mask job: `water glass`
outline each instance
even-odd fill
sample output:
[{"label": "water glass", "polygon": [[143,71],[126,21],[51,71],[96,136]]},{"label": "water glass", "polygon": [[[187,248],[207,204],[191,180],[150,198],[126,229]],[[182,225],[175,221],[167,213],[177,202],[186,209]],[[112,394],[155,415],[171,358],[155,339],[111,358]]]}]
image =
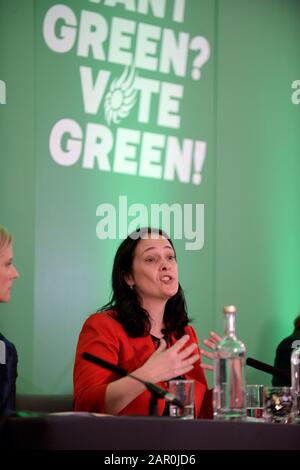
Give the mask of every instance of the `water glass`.
[{"label": "water glass", "polygon": [[169,392],[171,393],[182,403],[183,407],[180,407],[170,403],[169,413],[171,417],[177,417],[183,419],[194,419],[194,380],[170,380],[169,383]]},{"label": "water glass", "polygon": [[273,423],[290,423],[292,419],[292,414],[293,398],[291,388],[283,386],[285,387],[265,387],[264,392],[264,417],[265,421]]},{"label": "water glass", "polygon": [[246,397],[247,417],[247,421],[259,421],[263,420],[264,402],[264,385],[251,384],[246,386]]}]

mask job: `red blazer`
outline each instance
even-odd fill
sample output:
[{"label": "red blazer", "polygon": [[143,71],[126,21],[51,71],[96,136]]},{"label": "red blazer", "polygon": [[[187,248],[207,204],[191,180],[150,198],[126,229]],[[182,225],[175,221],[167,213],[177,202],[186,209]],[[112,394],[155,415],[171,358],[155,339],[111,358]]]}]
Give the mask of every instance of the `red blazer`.
[{"label": "red blazer", "polygon": [[[113,311],[96,313],[89,317],[84,324],[79,337],[76,353],[73,378],[74,382],[74,411],[85,411],[105,413],[105,396],[107,384],[120,378],[113,373],[88,362],[82,358],[82,353],[86,351],[102,358],[131,372],[141,367],[153,353],[155,349],[151,336],[132,338],[128,336],[123,327],[113,316]],[[199,359],[194,365],[194,369],[184,376],[188,379],[195,380],[195,416],[200,417],[212,417],[211,397],[208,391],[206,378]],[[146,390],[120,411],[119,415],[149,415],[149,407],[150,393]],[[187,326],[185,330],[190,336],[188,344],[193,343],[199,344],[193,327]],[[161,398],[158,402],[158,413],[162,416],[166,401]],[[167,382],[158,384],[166,389]],[[172,343],[176,342],[175,338],[171,336]]]}]

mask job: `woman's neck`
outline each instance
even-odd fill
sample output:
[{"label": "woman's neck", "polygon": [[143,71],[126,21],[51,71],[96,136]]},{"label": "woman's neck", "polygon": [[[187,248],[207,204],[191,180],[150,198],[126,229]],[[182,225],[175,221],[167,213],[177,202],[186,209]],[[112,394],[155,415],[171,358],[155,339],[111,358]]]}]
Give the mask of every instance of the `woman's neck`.
[{"label": "woman's neck", "polygon": [[150,334],[160,339],[163,335],[161,331],[164,327],[164,316],[165,306],[166,302],[163,302],[160,300],[156,302],[155,303],[152,299],[151,302],[143,302],[143,308],[148,312],[150,319],[151,323],[151,327]]}]

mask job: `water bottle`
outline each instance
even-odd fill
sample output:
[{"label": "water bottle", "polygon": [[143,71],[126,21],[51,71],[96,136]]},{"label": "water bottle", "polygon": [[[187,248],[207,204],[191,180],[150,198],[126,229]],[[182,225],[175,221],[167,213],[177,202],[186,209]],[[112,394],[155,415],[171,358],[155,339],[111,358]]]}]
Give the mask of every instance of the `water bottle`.
[{"label": "water bottle", "polygon": [[300,376],[299,378],[300,372],[300,345],[291,353],[291,384],[293,399],[293,412],[292,410],[293,417],[294,422],[300,422]]},{"label": "water bottle", "polygon": [[214,389],[213,393],[214,413],[214,418],[222,420],[240,420],[246,418],[246,399],[245,394],[246,388],[245,371],[246,349],[243,343],[237,339],[235,332],[236,307],[232,305],[224,307],[225,331],[225,337],[217,344],[214,363]]}]

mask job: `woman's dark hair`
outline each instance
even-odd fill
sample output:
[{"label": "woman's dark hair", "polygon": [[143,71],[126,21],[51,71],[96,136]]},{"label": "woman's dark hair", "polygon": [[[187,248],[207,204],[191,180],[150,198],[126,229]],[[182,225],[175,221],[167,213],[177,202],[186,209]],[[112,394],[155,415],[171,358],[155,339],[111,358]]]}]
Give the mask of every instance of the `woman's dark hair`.
[{"label": "woman's dark hair", "polygon": [[[137,245],[142,238],[148,238],[149,234],[157,237],[160,235],[166,238],[174,249],[173,243],[167,234],[160,229],[147,228],[139,229],[132,233],[122,242],[117,251],[114,260],[112,275],[112,293],[111,300],[98,311],[113,309],[117,314],[117,319],[123,326],[125,330],[130,337],[138,337],[145,336],[150,333],[151,324],[148,312],[142,308],[135,290],[130,288],[125,279],[126,274],[131,274],[135,250]],[[177,339],[184,335],[184,328],[190,321],[188,317],[185,299],[182,288],[179,283],[178,292],[166,302],[164,315],[165,333],[173,333]]]}]

